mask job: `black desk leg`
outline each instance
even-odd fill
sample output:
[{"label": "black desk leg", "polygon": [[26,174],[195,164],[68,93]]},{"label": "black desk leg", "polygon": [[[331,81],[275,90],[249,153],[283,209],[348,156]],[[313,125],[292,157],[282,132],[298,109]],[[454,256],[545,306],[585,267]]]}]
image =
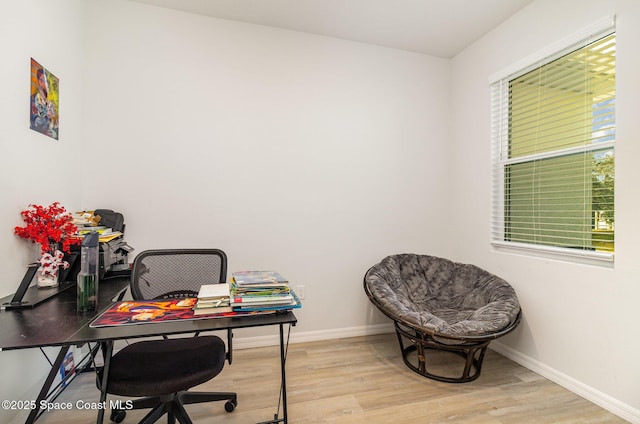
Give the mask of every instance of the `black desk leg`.
[{"label": "black desk leg", "polygon": [[281,367],[282,398],[283,404],[283,412],[284,424],[288,423],[287,407],[286,384],[286,372],[285,374],[286,356],[285,349],[283,324],[282,323],[279,325],[280,339],[280,345]]},{"label": "black desk leg", "polygon": [[53,382],[57,375],[65,357],[70,347],[69,345],[62,345],[48,375],[39,393],[36,401],[35,408],[31,410],[25,424],[31,424],[35,422],[41,411],[40,405],[42,401],[46,400]]},{"label": "black desk leg", "polygon": [[[106,404],[107,392],[106,390],[111,358],[112,357],[114,341],[101,342],[101,346],[103,353],[104,360],[102,380],[100,382],[100,389],[101,393],[100,398],[100,404]],[[105,410],[103,408],[99,408],[96,423],[97,424],[102,424]]]}]

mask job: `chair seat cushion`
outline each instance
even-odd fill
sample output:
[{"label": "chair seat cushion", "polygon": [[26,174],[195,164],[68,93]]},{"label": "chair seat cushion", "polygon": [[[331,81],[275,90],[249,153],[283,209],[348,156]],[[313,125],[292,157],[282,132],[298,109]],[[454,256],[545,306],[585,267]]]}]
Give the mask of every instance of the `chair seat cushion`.
[{"label": "chair seat cushion", "polygon": [[106,391],[112,394],[137,397],[144,396],[156,396],[165,395],[188,389],[209,380],[219,374],[223,368],[226,357],[226,350],[224,342],[218,336],[200,336],[195,337],[135,342],[127,346],[118,352],[112,357],[109,374],[109,383]]},{"label": "chair seat cushion", "polygon": [[365,285],[372,299],[385,314],[400,322],[408,324],[428,334],[457,338],[490,336],[512,325],[518,317],[520,306],[514,290],[506,281],[474,265],[457,263],[441,258],[426,255],[402,254],[388,257],[370,269],[365,277]]}]

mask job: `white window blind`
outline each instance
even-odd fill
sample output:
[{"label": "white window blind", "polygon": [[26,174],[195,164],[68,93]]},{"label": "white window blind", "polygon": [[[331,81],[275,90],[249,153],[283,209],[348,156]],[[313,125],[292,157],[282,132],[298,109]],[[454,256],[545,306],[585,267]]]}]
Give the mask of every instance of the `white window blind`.
[{"label": "white window blind", "polygon": [[491,237],[493,245],[550,252],[554,254],[590,257],[612,261],[614,249],[614,183],[615,107],[615,33],[613,26],[495,82],[491,85],[492,105],[492,206]]}]

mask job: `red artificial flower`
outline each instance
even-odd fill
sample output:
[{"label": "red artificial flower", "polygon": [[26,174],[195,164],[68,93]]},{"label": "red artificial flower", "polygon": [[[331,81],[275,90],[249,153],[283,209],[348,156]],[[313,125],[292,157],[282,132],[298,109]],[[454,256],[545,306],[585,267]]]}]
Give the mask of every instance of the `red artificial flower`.
[{"label": "red artificial flower", "polygon": [[72,237],[77,231],[77,227],[72,223],[73,218],[59,202],[55,202],[47,207],[36,205],[29,205],[30,209],[20,212],[26,224],[24,227],[17,226],[14,230],[15,235],[41,245],[41,254],[49,252],[55,244],[61,245],[62,251],[69,253],[72,245],[82,243],[80,238]]}]

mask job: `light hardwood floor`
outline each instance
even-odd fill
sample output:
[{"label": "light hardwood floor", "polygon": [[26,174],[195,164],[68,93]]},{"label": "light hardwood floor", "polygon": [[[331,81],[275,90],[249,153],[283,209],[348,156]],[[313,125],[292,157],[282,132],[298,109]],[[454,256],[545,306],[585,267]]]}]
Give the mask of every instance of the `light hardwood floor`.
[{"label": "light hardwood floor", "polygon": [[[404,366],[394,334],[379,335],[294,344],[289,345],[287,361],[287,377],[289,420],[290,424],[331,423],[342,424],[419,423],[622,423],[626,421],[505,358],[492,351],[488,351],[480,378],[472,383],[452,384],[437,382],[417,375]],[[256,423],[272,419],[278,403],[279,369],[279,347],[235,350],[233,364],[226,367],[218,377],[198,388],[204,390],[236,391],[240,400],[234,413],[226,413],[222,403],[190,404],[187,409],[194,423]],[[93,373],[84,373],[60,397],[56,402],[98,401]],[[44,414],[38,422],[42,424],[70,424],[95,422],[96,410],[67,412],[56,411]],[[135,423],[144,415],[143,411],[129,411],[123,424]],[[105,422],[109,423],[107,411]]]}]

